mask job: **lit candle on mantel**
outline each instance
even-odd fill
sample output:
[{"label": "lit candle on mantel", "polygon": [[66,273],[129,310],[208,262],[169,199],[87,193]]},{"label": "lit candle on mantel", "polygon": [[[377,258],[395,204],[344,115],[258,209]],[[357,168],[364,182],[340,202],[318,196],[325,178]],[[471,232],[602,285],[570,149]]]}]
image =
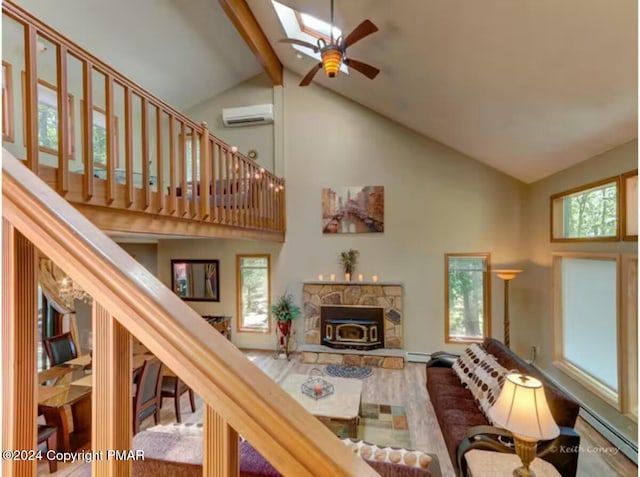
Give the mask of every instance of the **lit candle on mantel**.
[{"label": "lit candle on mantel", "polygon": [[345,281],[350,281],[351,279],[351,273],[345,273]]},{"label": "lit candle on mantel", "polygon": [[359,274],[358,276],[358,280],[359,282],[363,282],[364,277],[363,274]]},{"label": "lit candle on mantel", "polygon": [[335,281],[335,274],[331,274],[330,277],[330,281]]},{"label": "lit candle on mantel", "polygon": [[375,275],[375,273],[372,277],[372,281],[374,282],[378,282],[378,275]]},{"label": "lit candle on mantel", "polygon": [[318,275],[318,280],[321,281],[323,281],[323,275],[321,274]]}]

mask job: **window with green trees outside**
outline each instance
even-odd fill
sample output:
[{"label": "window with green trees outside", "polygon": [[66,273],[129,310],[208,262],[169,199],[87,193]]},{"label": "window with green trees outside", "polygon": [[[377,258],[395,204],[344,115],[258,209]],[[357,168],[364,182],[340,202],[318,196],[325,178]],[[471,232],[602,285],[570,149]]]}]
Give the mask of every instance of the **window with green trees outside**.
[{"label": "window with green trees outside", "polygon": [[551,197],[552,229],[554,241],[578,241],[618,240],[619,234],[618,206],[619,200],[619,177],[608,179],[557,194]]},{"label": "window with green trees outside", "polygon": [[445,254],[445,277],[446,281],[445,294],[445,342],[468,342],[481,341],[490,334],[490,287],[488,277],[488,270],[491,256],[487,253],[474,253],[470,254]]},{"label": "window with green trees outside", "polygon": [[270,332],[270,327],[269,313],[270,307],[270,255],[236,255],[237,290],[237,331]]}]

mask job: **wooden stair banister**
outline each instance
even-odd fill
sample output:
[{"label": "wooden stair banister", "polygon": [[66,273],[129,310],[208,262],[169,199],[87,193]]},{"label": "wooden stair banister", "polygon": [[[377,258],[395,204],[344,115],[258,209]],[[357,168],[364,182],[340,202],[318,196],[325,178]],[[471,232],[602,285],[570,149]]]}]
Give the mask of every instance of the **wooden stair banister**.
[{"label": "wooden stair banister", "polygon": [[[200,395],[204,402],[237,433],[245,438],[283,475],[295,477],[314,476],[374,476],[378,474],[344,445],[322,424],[305,411],[301,406],[253,364],[234,346],[202,320],[200,316],[60,196],[7,151],[3,149],[3,217],[25,236],[38,249],[57,263],[113,317]],[[219,435],[225,430],[211,425],[206,436]],[[205,468],[206,475],[230,477],[223,471],[209,471]],[[216,450],[209,442],[204,452]],[[206,420],[215,421],[215,417],[208,414]]]}]

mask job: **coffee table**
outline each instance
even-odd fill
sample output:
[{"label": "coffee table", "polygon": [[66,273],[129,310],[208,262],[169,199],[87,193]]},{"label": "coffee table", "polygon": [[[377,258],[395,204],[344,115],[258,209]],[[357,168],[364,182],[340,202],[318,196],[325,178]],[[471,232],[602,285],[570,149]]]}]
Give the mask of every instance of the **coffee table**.
[{"label": "coffee table", "polygon": [[308,379],[308,375],[290,374],[280,383],[281,387],[310,413],[323,422],[338,422],[348,425],[348,437],[357,438],[357,428],[359,419],[362,390],[362,380],[356,379],[329,377],[323,377],[334,386],[334,394],[317,400],[302,393],[301,385]]}]

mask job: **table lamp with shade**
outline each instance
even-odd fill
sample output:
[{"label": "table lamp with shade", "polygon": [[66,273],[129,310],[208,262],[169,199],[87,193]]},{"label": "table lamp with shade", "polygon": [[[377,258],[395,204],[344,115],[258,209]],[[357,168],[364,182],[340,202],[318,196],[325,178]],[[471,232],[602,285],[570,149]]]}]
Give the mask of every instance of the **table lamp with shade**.
[{"label": "table lamp with shade", "polygon": [[537,441],[553,439],[559,435],[560,431],[549,409],[542,384],[538,379],[520,374],[509,374],[498,398],[488,413],[495,424],[508,430],[513,434],[516,453],[524,465],[514,470],[513,477],[534,477],[535,473],[529,468],[536,455]]}]

